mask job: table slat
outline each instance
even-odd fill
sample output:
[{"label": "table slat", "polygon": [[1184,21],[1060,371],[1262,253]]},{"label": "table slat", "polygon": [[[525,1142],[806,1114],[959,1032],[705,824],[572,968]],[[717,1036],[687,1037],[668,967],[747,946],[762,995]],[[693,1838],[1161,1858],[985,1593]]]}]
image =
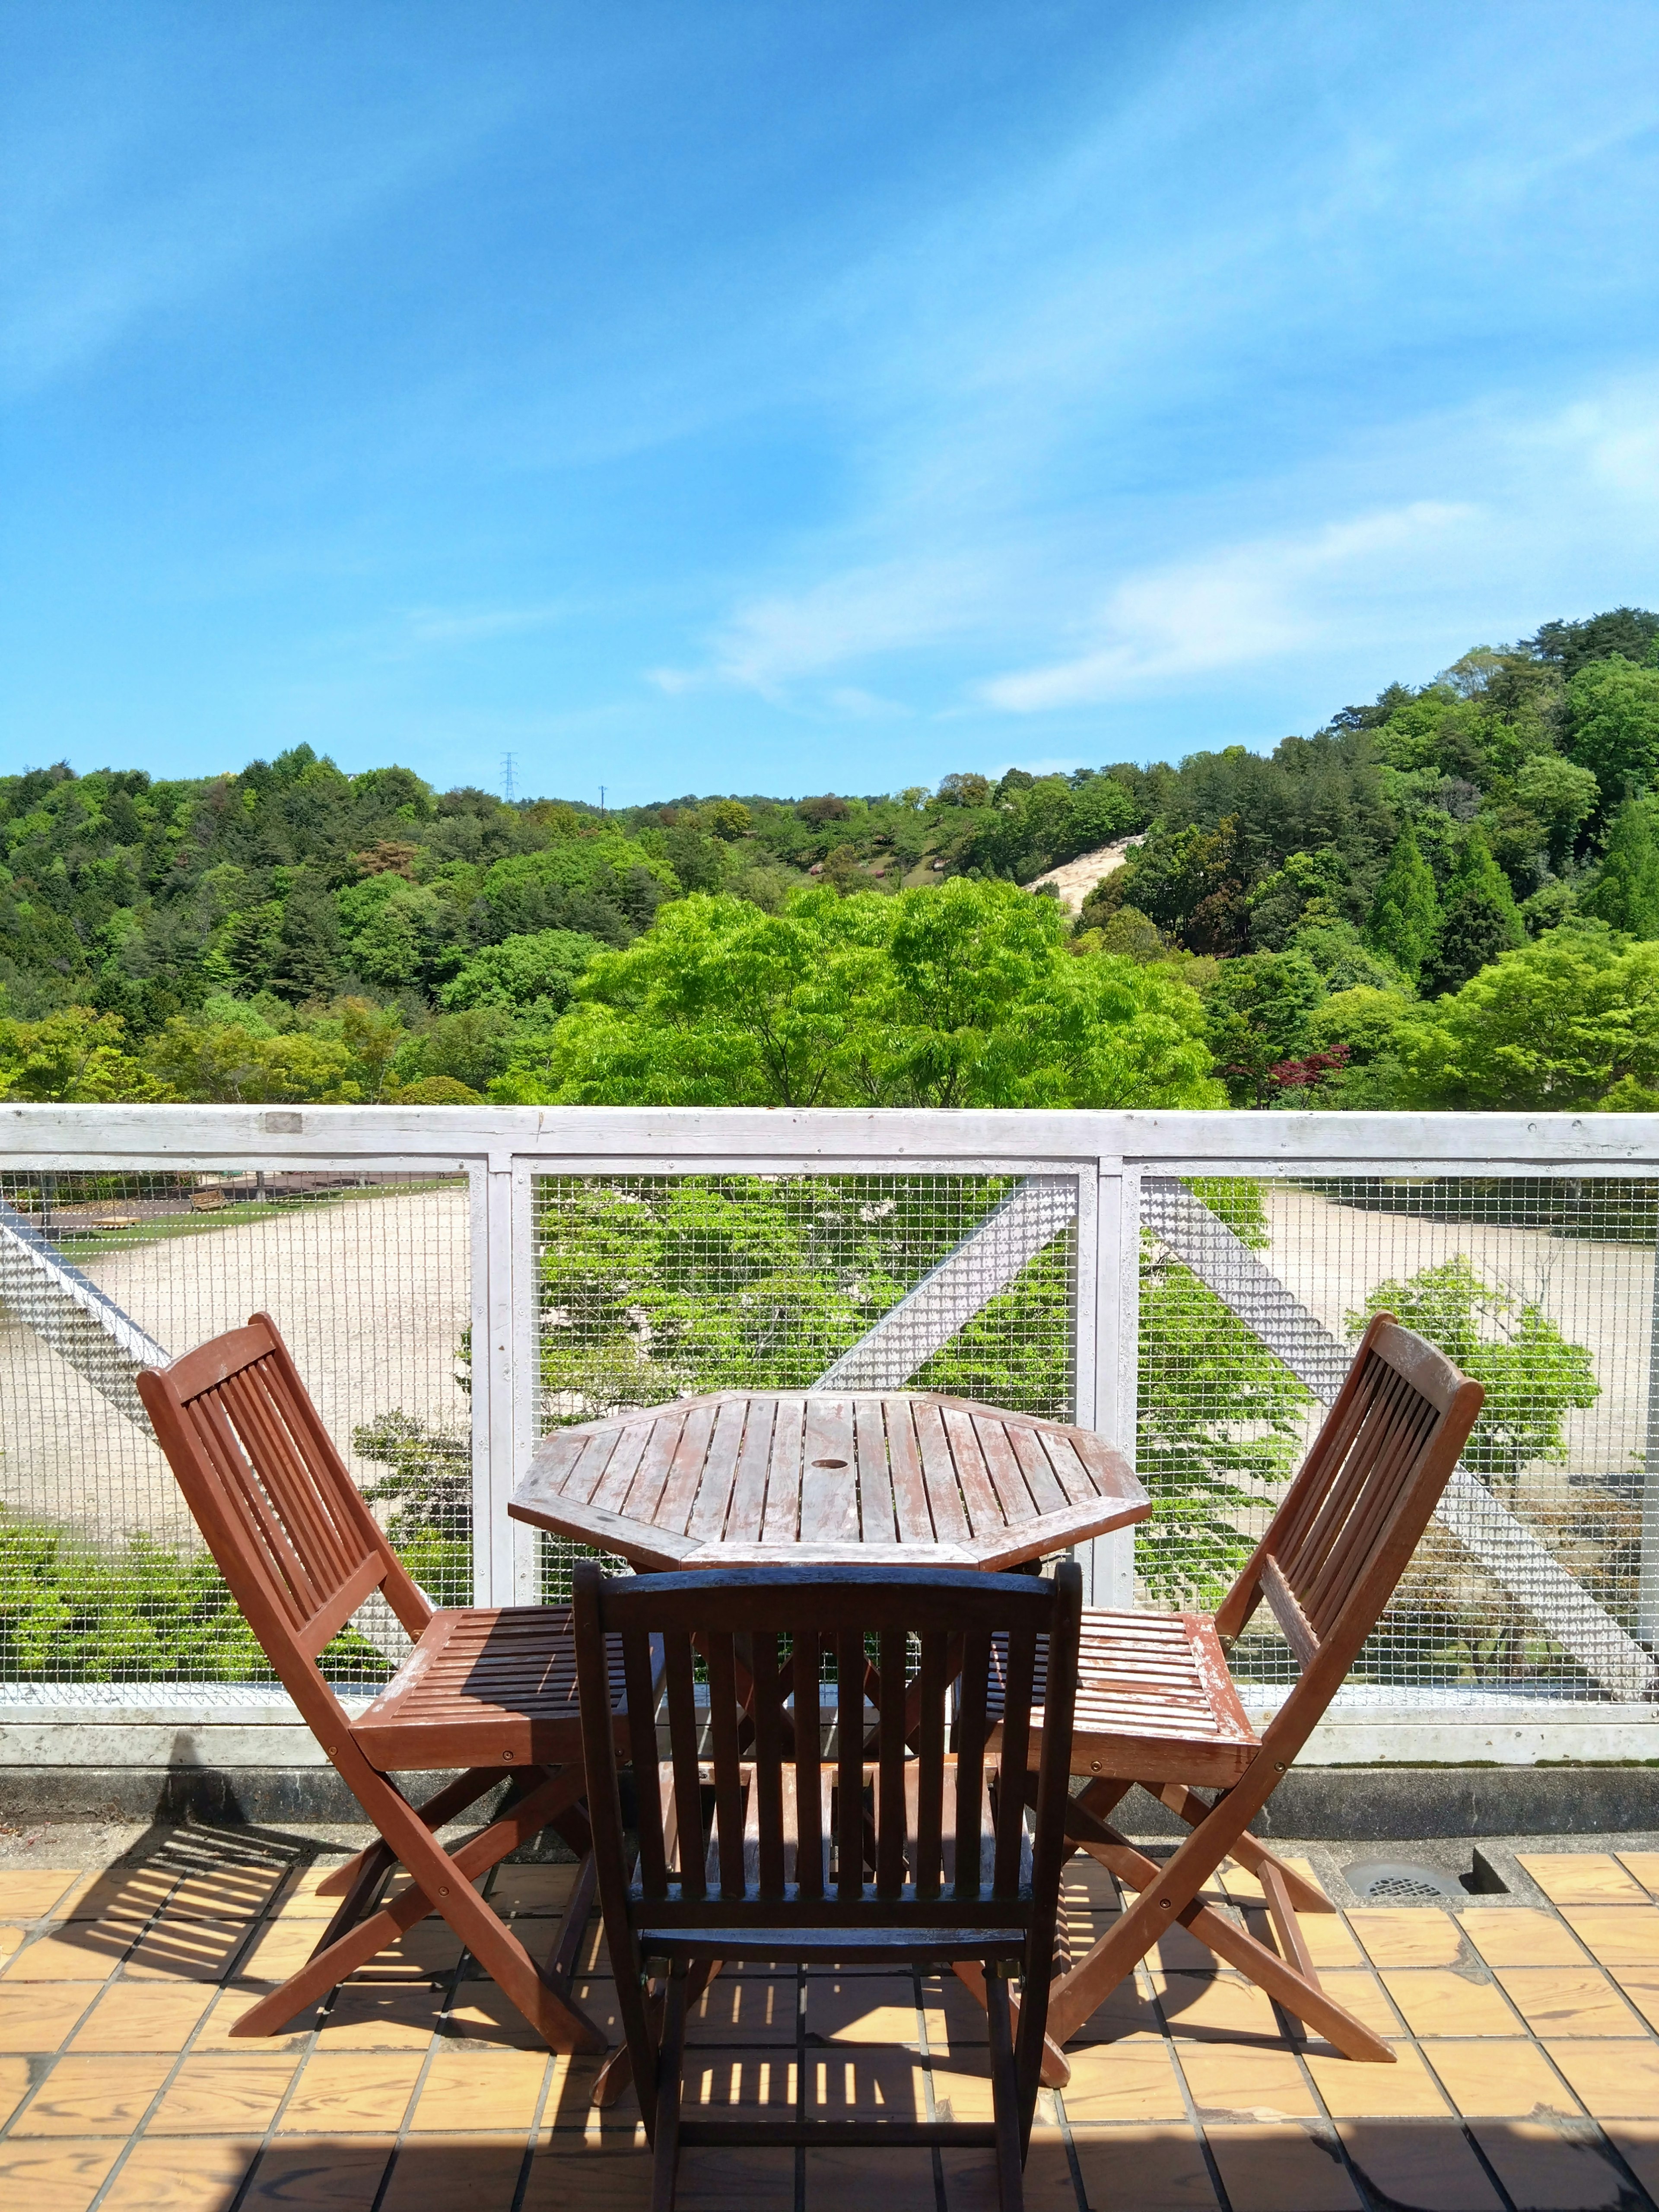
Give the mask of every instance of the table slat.
[{"label": "table slat", "polygon": [[762,1540],[768,1544],[794,1540],[799,1531],[802,1433],[805,1416],[805,1400],[793,1397],[779,1398],[772,1436]]}]

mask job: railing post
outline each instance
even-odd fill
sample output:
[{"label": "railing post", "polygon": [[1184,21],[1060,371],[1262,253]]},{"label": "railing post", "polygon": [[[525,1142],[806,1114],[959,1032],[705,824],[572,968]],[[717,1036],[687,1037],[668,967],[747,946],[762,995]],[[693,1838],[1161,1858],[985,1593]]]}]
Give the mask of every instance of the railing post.
[{"label": "railing post", "polygon": [[490,1151],[486,1166],[470,1170],[472,1216],[472,1314],[473,1576],[475,1603],[498,1606],[514,1603],[516,1525],[506,1515],[514,1480],[515,1331],[513,1325],[515,1264],[513,1213],[514,1175],[511,1154]]},{"label": "railing post", "polygon": [[[1138,1413],[1139,1173],[1115,1158],[1099,1161],[1095,1188],[1091,1342],[1079,1342],[1079,1398],[1086,1358],[1093,1405],[1085,1422],[1134,1464]],[[1134,1602],[1134,1535],[1131,1528],[1096,1539],[1090,1547],[1090,1603],[1097,1607],[1131,1610]],[[1079,1320],[1086,1304],[1079,1295]],[[1086,1246],[1079,1237],[1079,1259]]]},{"label": "railing post", "polygon": [[1650,1352],[1636,1629],[1637,1638],[1651,1650],[1659,1650],[1659,1246],[1656,1245],[1654,1279],[1650,1313]]}]

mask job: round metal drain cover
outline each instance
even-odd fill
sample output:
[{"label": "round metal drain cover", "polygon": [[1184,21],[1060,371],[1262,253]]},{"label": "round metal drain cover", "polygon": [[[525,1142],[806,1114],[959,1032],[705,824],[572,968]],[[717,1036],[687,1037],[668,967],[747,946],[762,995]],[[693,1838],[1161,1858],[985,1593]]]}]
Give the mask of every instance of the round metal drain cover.
[{"label": "round metal drain cover", "polygon": [[1437,1903],[1449,1899],[1461,1900],[1468,1894],[1455,1877],[1438,1869],[1420,1863],[1379,1861],[1354,1863],[1345,1869],[1345,1878],[1356,1894],[1382,1904]]}]

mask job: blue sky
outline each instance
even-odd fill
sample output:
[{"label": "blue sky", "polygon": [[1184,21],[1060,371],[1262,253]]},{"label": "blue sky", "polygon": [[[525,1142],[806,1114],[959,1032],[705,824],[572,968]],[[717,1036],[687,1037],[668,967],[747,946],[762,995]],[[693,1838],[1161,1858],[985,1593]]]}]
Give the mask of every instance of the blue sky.
[{"label": "blue sky", "polygon": [[520,790],[633,801],[695,790],[888,790],[965,768],[1071,766],[1274,741],[1397,678],[1422,682],[1467,647],[1623,601],[1659,605],[1659,15],[1651,6],[1042,4],[560,6],[556,4],[30,5],[0,5],[0,238],[9,306],[0,347],[0,769],[54,761],[204,774],[306,740],[354,770],[396,758],[435,780],[495,786],[511,750]]}]

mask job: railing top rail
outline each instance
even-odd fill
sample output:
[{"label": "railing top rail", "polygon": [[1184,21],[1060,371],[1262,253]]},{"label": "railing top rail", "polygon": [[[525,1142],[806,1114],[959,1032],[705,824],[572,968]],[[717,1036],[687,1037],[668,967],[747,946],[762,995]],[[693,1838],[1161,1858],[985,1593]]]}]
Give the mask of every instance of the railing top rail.
[{"label": "railing top rail", "polygon": [[267,1162],[351,1159],[441,1169],[527,1158],[611,1169],[625,1158],[668,1172],[739,1160],[758,1165],[803,1160],[973,1169],[1100,1158],[1178,1173],[1492,1172],[1498,1170],[1640,1173],[1659,1168],[1659,1115],[1275,1112],[1188,1112],[792,1109],[6,1104],[0,1108],[0,1164],[52,1165],[179,1166],[243,1158]]}]

